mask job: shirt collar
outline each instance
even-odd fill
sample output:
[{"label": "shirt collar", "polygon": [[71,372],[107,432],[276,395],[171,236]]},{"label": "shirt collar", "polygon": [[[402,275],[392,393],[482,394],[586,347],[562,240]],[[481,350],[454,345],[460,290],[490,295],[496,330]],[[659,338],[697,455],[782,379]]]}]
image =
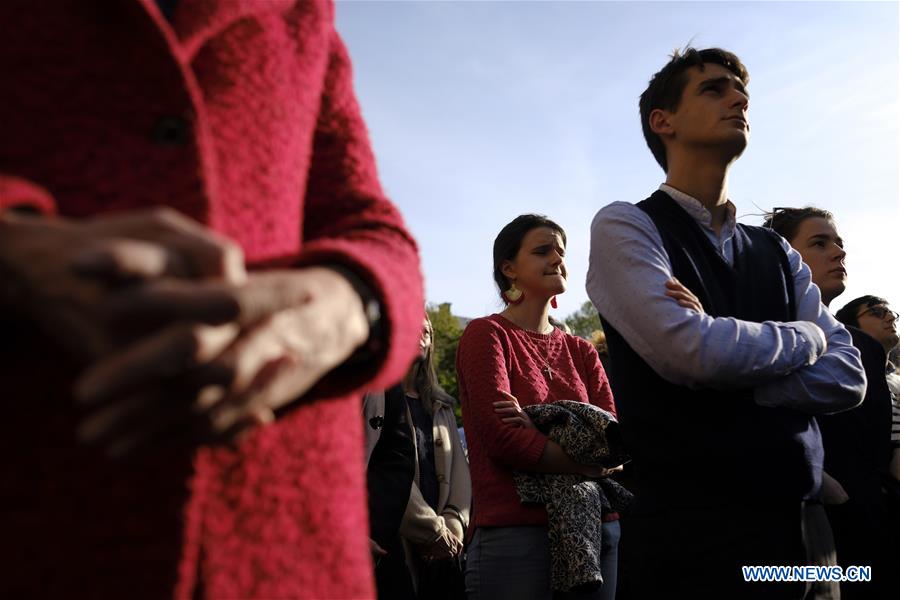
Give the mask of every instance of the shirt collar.
[{"label": "shirt collar", "polygon": [[[711,223],[712,217],[710,211],[697,199],[664,183],[660,185],[659,190],[664,192],[670,196],[674,200],[696,221],[702,226],[711,231],[712,231]],[[723,240],[730,238],[734,231],[736,223],[736,207],[730,200],[726,200],[726,218],[720,236]]]}]

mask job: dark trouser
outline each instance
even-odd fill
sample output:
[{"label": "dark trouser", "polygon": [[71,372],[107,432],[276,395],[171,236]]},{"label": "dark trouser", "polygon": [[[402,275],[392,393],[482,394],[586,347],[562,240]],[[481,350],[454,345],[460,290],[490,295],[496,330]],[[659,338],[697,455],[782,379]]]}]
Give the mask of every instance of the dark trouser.
[{"label": "dark trouser", "polygon": [[377,596],[378,600],[412,600],[416,598],[410,573],[405,561],[403,547],[398,535],[385,542],[382,542],[382,546],[389,554],[375,558],[375,573]]},{"label": "dark trouser", "polygon": [[707,509],[679,509],[648,515],[633,515],[622,519],[622,541],[623,569],[620,573],[623,595],[630,600],[655,600],[663,598],[738,600],[746,598],[773,600],[804,598],[805,583],[744,582],[741,567],[757,565],[805,565],[806,557],[801,528],[801,506],[799,500],[795,506],[773,507],[727,507]]},{"label": "dark trouser", "polygon": [[872,566],[872,580],[868,582],[846,582],[841,584],[841,596],[843,600],[870,599],[892,599],[900,598],[897,573],[900,567],[894,554],[886,508],[879,498],[866,504],[851,497],[849,501],[840,505],[828,505],[826,508],[834,535],[838,562],[845,569],[849,566]]}]

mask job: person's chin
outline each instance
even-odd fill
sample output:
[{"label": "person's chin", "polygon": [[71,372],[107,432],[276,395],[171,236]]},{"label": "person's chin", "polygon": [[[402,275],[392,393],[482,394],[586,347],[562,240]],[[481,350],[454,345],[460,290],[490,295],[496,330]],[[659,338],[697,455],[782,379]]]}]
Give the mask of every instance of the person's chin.
[{"label": "person's chin", "polygon": [[831,298],[836,298],[844,292],[846,288],[846,276],[844,276],[837,278],[831,282],[831,285],[823,286],[823,296],[828,292]]},{"label": "person's chin", "polygon": [[727,133],[723,145],[723,151],[735,159],[741,156],[745,150],[749,142],[749,131],[747,130],[734,129],[734,130]]}]

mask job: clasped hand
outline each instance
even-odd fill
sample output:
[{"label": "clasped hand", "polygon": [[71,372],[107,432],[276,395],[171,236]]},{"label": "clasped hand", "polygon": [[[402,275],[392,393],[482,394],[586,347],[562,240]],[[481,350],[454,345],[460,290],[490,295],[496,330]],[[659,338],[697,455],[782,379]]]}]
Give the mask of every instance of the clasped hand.
[{"label": "clasped hand", "polygon": [[0,264],[14,283],[13,306],[29,314],[49,335],[84,357],[87,366],[75,386],[75,399],[87,412],[77,431],[80,440],[104,446],[112,456],[123,455],[155,441],[179,435],[196,442],[237,439],[251,426],[273,420],[275,411],[303,395],[326,373],[344,361],[368,338],[368,323],[359,297],[345,277],[325,267],[247,273],[238,246],[168,208],[145,211],[78,221],[30,218],[5,214],[0,217]]},{"label": "clasped hand", "polygon": [[422,556],[427,561],[442,560],[456,557],[463,551],[463,542],[452,532],[445,526],[436,540],[422,550]]}]

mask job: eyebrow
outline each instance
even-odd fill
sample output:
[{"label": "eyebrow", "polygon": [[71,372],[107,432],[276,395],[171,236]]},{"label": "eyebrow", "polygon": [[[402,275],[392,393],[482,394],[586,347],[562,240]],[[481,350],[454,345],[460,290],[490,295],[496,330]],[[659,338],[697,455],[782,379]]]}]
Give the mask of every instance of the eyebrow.
[{"label": "eyebrow", "polygon": [[817,234],[810,236],[808,241],[812,242],[820,239],[828,241],[833,239],[838,246],[843,247],[843,239],[839,236],[832,236],[828,234]]},{"label": "eyebrow", "polygon": [[719,77],[706,79],[700,82],[699,87],[702,88],[711,85],[725,85],[732,81],[736,88],[743,94],[749,98],[749,94],[746,89],[742,81],[738,78],[734,76],[723,76]]},{"label": "eyebrow", "polygon": [[532,248],[532,250],[549,249],[552,247],[557,248],[557,247],[564,251],[566,247],[562,244],[555,241],[551,242],[545,242],[538,245]]}]

